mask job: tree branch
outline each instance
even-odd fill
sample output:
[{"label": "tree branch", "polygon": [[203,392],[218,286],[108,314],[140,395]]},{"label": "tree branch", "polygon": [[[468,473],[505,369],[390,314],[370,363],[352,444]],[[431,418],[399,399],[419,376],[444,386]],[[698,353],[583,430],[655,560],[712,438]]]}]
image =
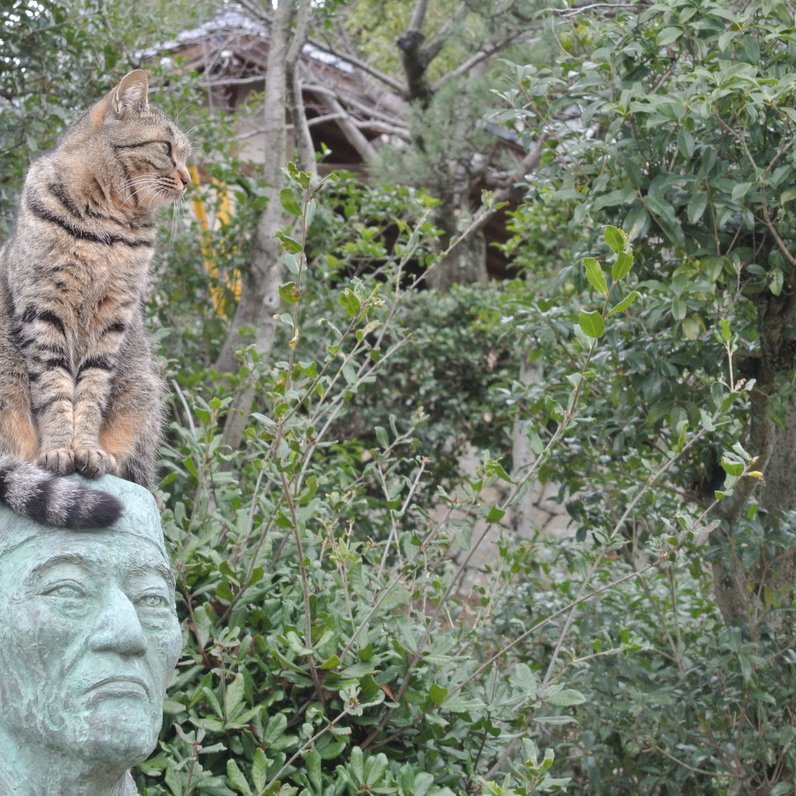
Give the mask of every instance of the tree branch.
[{"label": "tree branch", "polygon": [[432,91],[436,91],[445,84],[458,77],[468,73],[477,66],[500,52],[511,44],[519,42],[526,38],[529,38],[536,32],[525,29],[516,31],[500,41],[493,44],[485,49],[481,49],[457,67],[439,78],[431,87]]},{"label": "tree branch", "polygon": [[319,50],[335,57],[369,75],[392,89],[401,96],[404,97],[406,93],[404,86],[393,78],[381,72],[362,60],[351,54],[343,53],[328,44],[324,44],[309,37],[308,43]]},{"label": "tree branch", "polygon": [[613,11],[628,9],[638,10],[641,8],[645,8],[651,4],[645,0],[639,0],[639,2],[633,3],[616,3],[604,2],[584,3],[576,4],[569,8],[561,9],[551,9],[552,12],[560,16],[569,17],[574,16],[583,12],[599,9],[605,9]]},{"label": "tree branch", "polygon": [[403,124],[404,116],[392,115],[387,114],[370,104],[363,102],[353,95],[342,97],[339,92],[332,91],[329,87],[315,83],[308,83],[303,86],[305,91],[320,95],[330,95],[335,97],[339,102],[343,102],[347,106],[357,109],[363,113],[367,118],[379,120],[386,124],[402,129],[406,129]]},{"label": "tree branch", "polygon": [[457,9],[428,43],[423,50],[427,65],[439,54],[445,44],[451,36],[453,31],[460,21],[466,16],[470,9],[466,3],[461,3]]},{"label": "tree branch", "polygon": [[262,3],[258,2],[255,0],[238,0],[241,6],[248,12],[257,19],[270,25],[273,21],[273,14],[268,12]]},{"label": "tree branch", "polygon": [[371,164],[375,162],[377,158],[376,150],[370,143],[332,93],[327,91],[324,95],[324,101],[328,108],[337,118],[339,127],[346,139],[358,153],[365,163]]},{"label": "tree branch", "polygon": [[414,31],[421,33],[425,20],[428,4],[428,0],[416,0],[416,2],[407,32]]}]

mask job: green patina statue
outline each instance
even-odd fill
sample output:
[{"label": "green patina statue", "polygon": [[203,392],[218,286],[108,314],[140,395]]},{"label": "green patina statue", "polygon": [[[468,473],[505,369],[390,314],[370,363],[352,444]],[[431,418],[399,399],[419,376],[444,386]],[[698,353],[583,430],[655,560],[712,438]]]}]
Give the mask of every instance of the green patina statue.
[{"label": "green patina statue", "polygon": [[175,609],[173,575],[164,547],[159,513],[152,495],[142,487],[108,475],[89,484],[119,497],[125,508],[122,516],[111,530],[63,530],[42,526],[0,507],[0,795],[5,796],[131,796],[137,793],[128,769],[144,760],[156,746],[166,687],[182,648],[181,633]]}]

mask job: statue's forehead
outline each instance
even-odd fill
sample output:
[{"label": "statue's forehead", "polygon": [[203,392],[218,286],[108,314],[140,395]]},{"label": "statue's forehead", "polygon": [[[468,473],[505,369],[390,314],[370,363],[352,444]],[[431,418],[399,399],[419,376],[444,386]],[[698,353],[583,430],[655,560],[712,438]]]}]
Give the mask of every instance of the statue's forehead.
[{"label": "statue's forehead", "polygon": [[126,533],[110,532],[96,532],[90,535],[69,531],[50,531],[30,536],[0,556],[0,583],[7,577],[30,579],[38,577],[59,567],[77,566],[88,575],[109,576],[126,576],[138,574],[158,574],[173,584],[173,572],[158,547],[154,544]]}]

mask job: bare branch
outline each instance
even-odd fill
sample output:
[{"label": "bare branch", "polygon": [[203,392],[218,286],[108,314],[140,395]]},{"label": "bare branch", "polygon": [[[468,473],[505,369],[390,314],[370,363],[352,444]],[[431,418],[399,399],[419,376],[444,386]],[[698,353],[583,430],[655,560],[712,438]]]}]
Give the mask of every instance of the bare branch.
[{"label": "bare branch", "polygon": [[[305,43],[311,14],[311,5],[309,0],[298,0],[298,6],[296,14],[296,19],[286,56],[289,64],[293,64],[297,62]],[[287,0],[279,0],[284,3]]]},{"label": "bare branch", "polygon": [[535,35],[535,31],[526,29],[516,31],[500,41],[480,50],[457,67],[439,78],[432,86],[432,90],[436,91],[451,80],[466,74],[482,63],[503,50],[511,44],[518,43]]},{"label": "bare branch", "polygon": [[360,155],[365,163],[374,163],[378,157],[375,149],[364,135],[358,128],[349,115],[333,95],[330,91],[325,97],[325,102],[331,111],[338,116],[338,125],[348,141]]},{"label": "bare branch", "polygon": [[208,88],[228,86],[239,86],[255,84],[259,83],[264,85],[265,81],[265,74],[261,74],[253,76],[237,78],[228,78],[203,80],[200,85]]},{"label": "bare branch", "polygon": [[380,120],[386,125],[398,131],[403,131],[399,134],[408,135],[404,122],[403,116],[391,115],[383,112],[374,107],[371,103],[365,103],[352,95],[342,96],[339,92],[335,92],[323,85],[313,83],[311,84],[304,84],[303,89],[308,92],[322,96],[332,96],[347,107],[359,110],[365,117],[366,122],[371,123],[375,120]]},{"label": "bare branch", "polygon": [[417,0],[407,32],[414,31],[422,34],[422,30],[428,5],[428,0]]},{"label": "bare branch", "polygon": [[313,117],[307,120],[308,127],[312,128],[331,121],[338,121],[343,118],[347,118],[351,124],[355,125],[358,130],[370,130],[379,133],[400,137],[405,139],[408,138],[408,129],[396,127],[378,121],[368,120],[359,120],[354,118],[343,109],[342,113],[328,113],[321,116]]},{"label": "bare branch", "polygon": [[[792,267],[796,267],[796,257],[792,254],[779,234],[773,221],[770,216],[766,193],[764,184],[759,184],[763,216],[762,221],[768,230],[781,253]],[[718,120],[725,131],[735,138],[756,175],[761,174],[761,170],[751,153],[744,137],[719,117]],[[780,157],[784,149],[780,147],[781,151],[777,153],[776,158]],[[768,173],[768,169],[761,175],[765,177]],[[758,181],[762,183],[762,178],[758,177]]]},{"label": "bare branch", "polygon": [[561,9],[551,9],[552,12],[560,16],[567,17],[571,17],[581,13],[597,9],[618,10],[629,9],[638,10],[650,4],[644,0],[634,3],[617,3],[601,2],[577,4],[569,8]]},{"label": "bare branch", "polygon": [[466,3],[461,3],[451,17],[447,20],[443,26],[426,45],[424,49],[424,55],[428,65],[437,56],[452,34],[453,31],[459,23],[468,13],[469,9]]},{"label": "bare branch", "polygon": [[394,79],[374,68],[365,62],[351,54],[347,53],[342,53],[337,49],[313,39],[308,39],[308,42],[319,50],[334,56],[344,62],[360,70],[393,89],[397,93],[402,96],[405,96],[405,89],[403,85]]},{"label": "bare branch", "polygon": [[269,24],[273,21],[273,15],[267,11],[264,5],[256,0],[238,0],[241,6],[253,16],[257,19],[266,23]]}]

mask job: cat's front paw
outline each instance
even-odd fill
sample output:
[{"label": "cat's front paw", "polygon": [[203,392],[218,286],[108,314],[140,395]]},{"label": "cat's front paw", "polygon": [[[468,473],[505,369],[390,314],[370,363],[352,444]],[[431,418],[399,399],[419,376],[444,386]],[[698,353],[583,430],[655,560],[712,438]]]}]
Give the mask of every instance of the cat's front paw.
[{"label": "cat's front paw", "polygon": [[89,478],[98,478],[106,474],[114,475],[118,475],[118,467],[116,457],[100,448],[78,448],[73,451],[75,471]]},{"label": "cat's front paw", "polygon": [[38,465],[58,475],[67,475],[75,472],[75,463],[73,453],[70,449],[60,448],[50,450],[40,454],[38,458]]}]

